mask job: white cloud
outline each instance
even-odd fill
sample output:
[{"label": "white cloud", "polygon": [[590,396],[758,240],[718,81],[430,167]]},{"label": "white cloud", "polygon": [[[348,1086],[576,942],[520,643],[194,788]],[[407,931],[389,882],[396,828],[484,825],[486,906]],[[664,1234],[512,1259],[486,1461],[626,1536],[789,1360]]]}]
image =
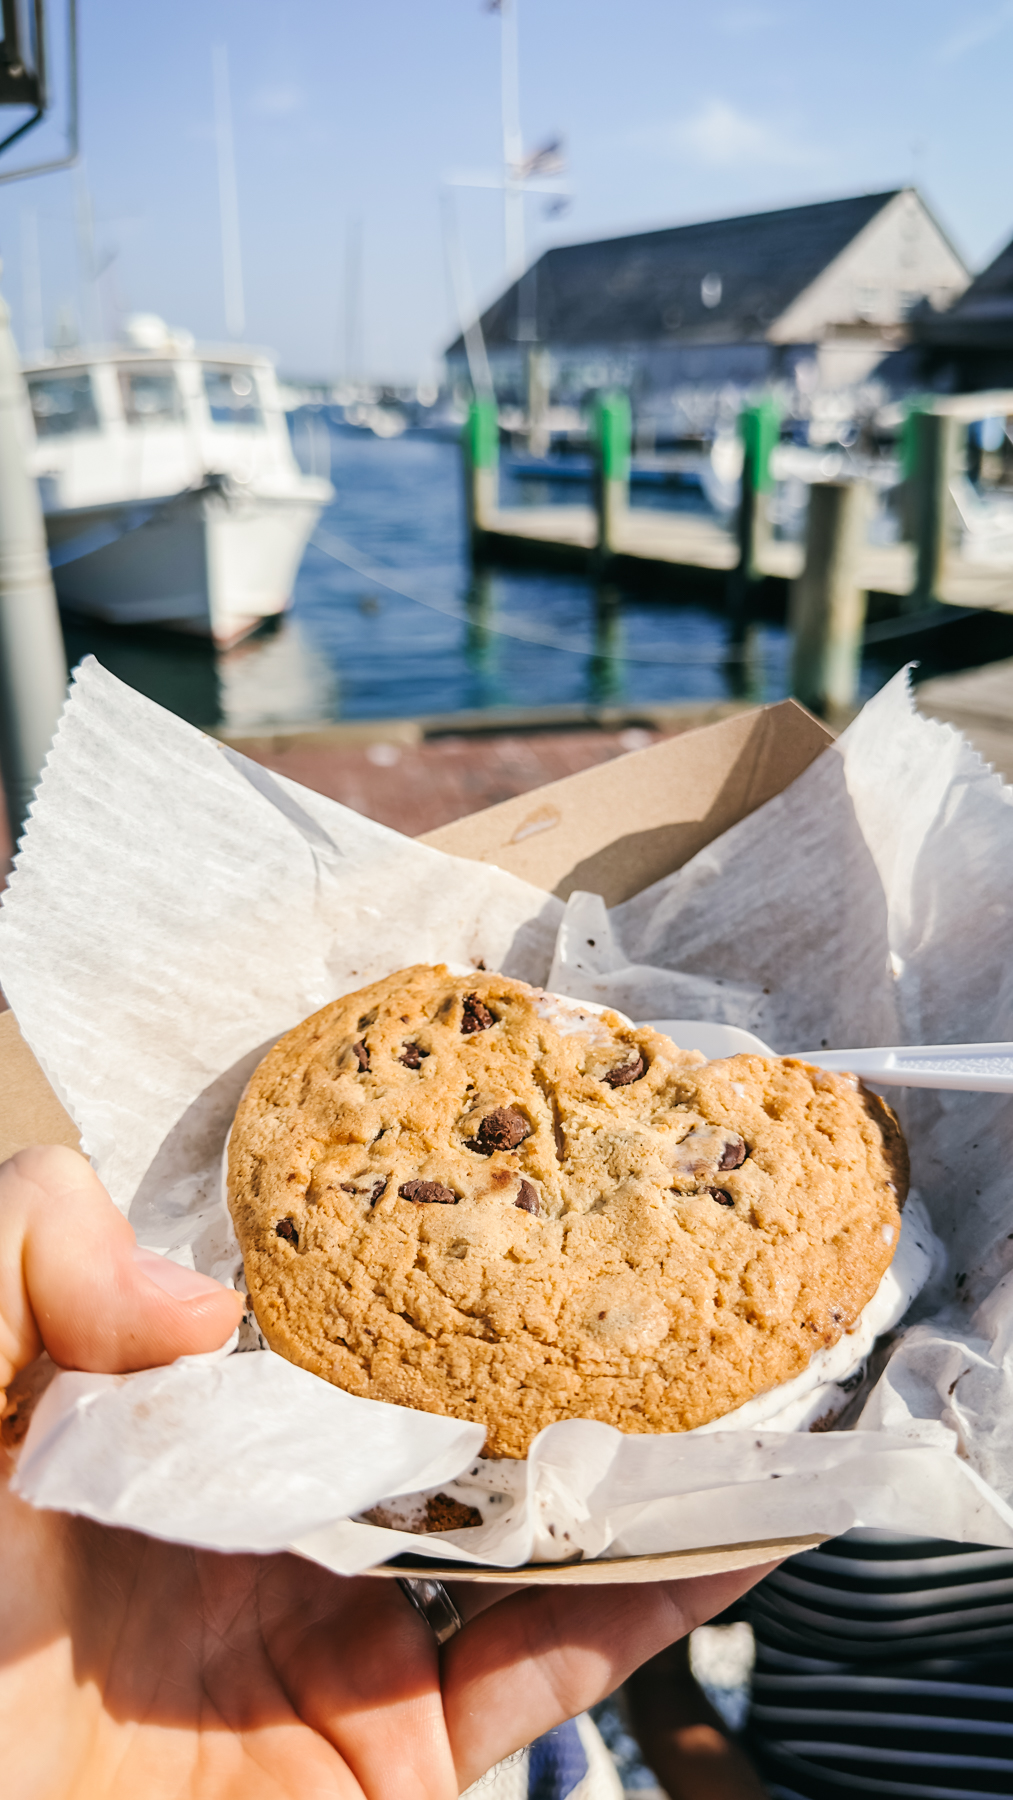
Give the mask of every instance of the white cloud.
[{"label": "white cloud", "polygon": [[752,117],[723,99],[711,98],[689,117],[643,128],[635,134],[637,143],[654,153],[682,159],[688,158],[711,168],[731,167],[746,161],[770,167],[801,167],[819,161],[821,153],[803,145],[776,126],[760,118]]},{"label": "white cloud", "polygon": [[990,11],[941,42],[936,51],[936,60],[945,63],[954,61],[989,42],[1013,25],[1013,0],[1004,0],[1004,3]]},{"label": "white cloud", "polygon": [[303,103],[304,97],[302,90],[294,84],[281,84],[257,89],[251,94],[249,104],[250,110],[259,116],[273,119],[287,118],[300,109]]},{"label": "white cloud", "polygon": [[743,5],[730,8],[719,15],[715,22],[719,30],[724,34],[730,36],[739,36],[778,26],[782,21],[782,15],[774,9],[755,5]]}]

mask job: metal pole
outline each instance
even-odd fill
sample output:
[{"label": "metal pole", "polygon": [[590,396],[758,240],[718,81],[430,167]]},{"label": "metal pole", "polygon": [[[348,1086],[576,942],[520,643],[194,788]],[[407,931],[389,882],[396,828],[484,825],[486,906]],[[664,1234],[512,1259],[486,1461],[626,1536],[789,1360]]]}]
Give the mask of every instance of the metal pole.
[{"label": "metal pole", "polygon": [[520,115],[516,0],[500,0],[498,8],[501,19],[501,93],[504,171],[504,211],[506,272],[508,280],[514,280],[523,272],[525,260],[524,233],[524,194],[521,168],[523,157]]},{"label": "metal pole", "polygon": [[37,486],[26,465],[25,423],[29,405],[5,301],[0,296],[0,759],[11,839],[17,841],[67,694],[67,668],[56,597],[48,560],[44,521]]}]

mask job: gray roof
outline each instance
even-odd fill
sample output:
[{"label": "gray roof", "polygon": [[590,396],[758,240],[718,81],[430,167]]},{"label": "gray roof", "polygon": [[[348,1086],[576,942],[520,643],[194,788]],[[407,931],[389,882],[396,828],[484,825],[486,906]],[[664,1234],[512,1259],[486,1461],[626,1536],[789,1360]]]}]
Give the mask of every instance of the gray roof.
[{"label": "gray roof", "polygon": [[[550,249],[481,316],[487,346],[504,349],[524,340],[572,346],[762,340],[776,318],[901,190],[895,190]],[[707,307],[700,291],[706,276],[720,276],[720,303]],[[447,354],[461,354],[464,344],[459,336]]]},{"label": "gray roof", "polygon": [[913,322],[915,338],[920,341],[956,347],[1008,347],[1013,345],[1013,241],[981,272],[952,307],[944,313],[921,312]]}]

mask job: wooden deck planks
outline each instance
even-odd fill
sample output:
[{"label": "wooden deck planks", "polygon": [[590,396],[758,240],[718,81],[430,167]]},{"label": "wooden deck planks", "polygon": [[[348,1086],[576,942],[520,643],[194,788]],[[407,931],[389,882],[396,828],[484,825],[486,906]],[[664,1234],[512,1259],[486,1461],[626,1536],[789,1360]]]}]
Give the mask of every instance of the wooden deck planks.
[{"label": "wooden deck planks", "polygon": [[965,735],[984,758],[1009,782],[1013,783],[1013,659],[1008,659],[956,675],[938,677],[923,683],[915,690],[918,710],[927,716],[953,725]]},{"label": "wooden deck planks", "polygon": [[[666,514],[636,507],[617,525],[611,554],[648,565],[729,574],[738,564],[739,551],[735,535],[716,521],[695,514]],[[488,551],[522,545],[551,547],[591,558],[597,546],[597,521],[594,509],[586,506],[508,507],[487,514],[481,536]],[[954,558],[946,565],[938,598],[944,603],[964,608],[1013,612],[1013,569]],[[915,583],[915,549],[909,542],[886,545],[868,545],[861,556],[861,584],[867,591],[903,599],[912,593]],[[757,550],[757,567],[762,574],[791,582],[801,575],[805,552],[802,543],[770,539]]]}]

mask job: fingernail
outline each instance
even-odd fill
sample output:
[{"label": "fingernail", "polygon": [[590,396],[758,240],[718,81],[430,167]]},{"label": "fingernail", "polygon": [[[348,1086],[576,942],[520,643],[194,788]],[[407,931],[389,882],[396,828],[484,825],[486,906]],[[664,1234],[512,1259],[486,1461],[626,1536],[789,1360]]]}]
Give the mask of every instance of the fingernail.
[{"label": "fingernail", "polygon": [[205,1297],[212,1292],[220,1289],[220,1283],[191,1269],[185,1268],[152,1251],[136,1245],[133,1251],[133,1259],[142,1274],[174,1299],[187,1300]]}]

